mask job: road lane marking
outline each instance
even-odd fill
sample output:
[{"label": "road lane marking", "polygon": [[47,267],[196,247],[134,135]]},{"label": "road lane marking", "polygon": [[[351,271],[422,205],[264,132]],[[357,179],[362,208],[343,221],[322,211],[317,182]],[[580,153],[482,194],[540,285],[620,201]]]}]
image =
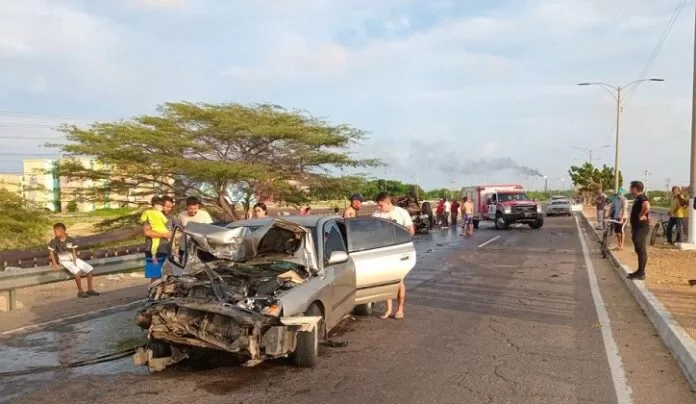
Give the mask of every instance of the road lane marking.
[{"label": "road lane marking", "polygon": [[50,325],[57,324],[71,320],[82,318],[114,310],[134,308],[145,303],[147,299],[143,299],[128,303],[112,306],[106,308],[100,309],[65,317],[26,326],[15,329],[0,332],[0,335],[9,335],[22,332],[33,331]]},{"label": "road lane marking", "polygon": [[577,216],[575,216],[576,225],[588,274],[589,281],[591,292],[601,328],[602,335],[616,395],[618,404],[632,404],[632,392],[627,380],[618,348],[613,336],[610,319],[607,312],[605,304],[600,293],[596,275],[589,253],[584,233],[581,227]]},{"label": "road lane marking", "polygon": [[485,246],[501,237],[502,236],[498,235],[494,237],[485,242],[482,243],[478,245],[478,248],[484,247]]}]

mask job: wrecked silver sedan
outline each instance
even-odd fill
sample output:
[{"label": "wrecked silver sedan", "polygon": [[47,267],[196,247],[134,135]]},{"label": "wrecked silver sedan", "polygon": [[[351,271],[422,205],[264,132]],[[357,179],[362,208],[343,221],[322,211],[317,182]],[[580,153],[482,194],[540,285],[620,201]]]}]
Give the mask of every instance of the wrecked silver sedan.
[{"label": "wrecked silver sedan", "polygon": [[375,218],[360,218],[344,219],[337,217],[304,216],[281,219],[269,218],[236,222],[225,228],[207,224],[189,223],[184,232],[177,228],[172,241],[174,253],[165,264],[165,277],[149,286],[150,302],[136,317],[137,324],[148,331],[149,344],[136,353],[134,361],[156,371],[189,357],[194,351],[209,350],[226,352],[241,356],[251,365],[265,359],[291,356],[298,366],[311,367],[317,362],[319,344],[339,321],[354,309],[361,314],[370,314],[372,303],[396,296],[399,283],[415,265],[415,249],[406,229],[391,222]]}]

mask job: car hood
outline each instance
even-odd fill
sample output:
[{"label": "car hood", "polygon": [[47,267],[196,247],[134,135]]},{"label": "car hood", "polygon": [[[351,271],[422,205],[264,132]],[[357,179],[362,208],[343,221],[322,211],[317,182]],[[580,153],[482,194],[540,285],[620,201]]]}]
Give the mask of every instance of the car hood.
[{"label": "car hood", "polygon": [[533,201],[504,201],[499,203],[503,206],[534,206],[537,204]]},{"label": "car hood", "polygon": [[269,224],[255,229],[245,227],[223,228],[215,225],[189,222],[185,228],[184,232],[189,240],[197,245],[199,249],[206,251],[218,259],[251,264],[272,261],[283,261],[290,262],[305,266],[311,272],[317,274],[319,270],[317,263],[311,231],[305,227],[280,219],[276,219]]}]

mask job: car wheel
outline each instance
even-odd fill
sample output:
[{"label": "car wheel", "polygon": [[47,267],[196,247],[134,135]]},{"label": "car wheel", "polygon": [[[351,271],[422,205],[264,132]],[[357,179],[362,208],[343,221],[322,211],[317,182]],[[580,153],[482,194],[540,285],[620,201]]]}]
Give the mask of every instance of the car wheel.
[{"label": "car wheel", "polygon": [[534,229],[538,229],[542,227],[544,222],[542,221],[544,220],[540,219],[535,222],[529,224],[530,228]]},{"label": "car wheel", "polygon": [[480,228],[479,227],[479,221],[477,220],[473,220],[473,227],[476,229]]},{"label": "car wheel", "polygon": [[495,218],[495,227],[500,230],[507,229],[509,225],[501,214],[497,214]]},{"label": "car wheel", "polygon": [[368,316],[372,314],[373,312],[373,303],[366,303],[368,304],[364,304],[356,305],[353,311],[354,314],[360,316]]},{"label": "car wheel", "polygon": [[312,331],[300,332],[297,333],[297,341],[295,350],[292,356],[295,364],[299,367],[314,367],[318,361],[319,351],[319,342],[324,333],[324,325],[323,314],[321,310],[316,304],[312,304],[305,313],[306,316],[321,316],[322,318],[317,325]]}]

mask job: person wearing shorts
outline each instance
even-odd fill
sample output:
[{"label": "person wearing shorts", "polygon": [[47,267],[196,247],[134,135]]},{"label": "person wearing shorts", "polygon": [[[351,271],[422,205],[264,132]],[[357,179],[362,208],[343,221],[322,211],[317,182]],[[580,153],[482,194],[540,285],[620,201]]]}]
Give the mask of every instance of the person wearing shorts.
[{"label": "person wearing shorts", "polygon": [[[88,263],[82,260],[78,256],[78,245],[76,240],[67,234],[66,226],[62,223],[56,223],[53,227],[54,237],[48,244],[52,269],[57,272],[61,266],[70,272],[74,277],[78,290],[77,297],[84,298],[100,295],[93,288],[93,267]],[[81,278],[85,274],[87,278],[87,291],[83,290]]]},{"label": "person wearing shorts", "polygon": [[624,242],[625,238],[624,231],[625,225],[628,217],[627,208],[627,202],[624,196],[626,190],[620,189],[613,196],[609,210],[609,217],[613,220],[619,221],[622,223],[612,223],[614,233],[616,234],[617,240],[617,250],[622,250],[624,247]]},{"label": "person wearing shorts", "polygon": [[464,218],[463,217],[464,223],[464,235],[471,236],[473,233],[474,224],[473,226],[473,204],[471,200],[467,197],[463,197],[462,211]]}]

